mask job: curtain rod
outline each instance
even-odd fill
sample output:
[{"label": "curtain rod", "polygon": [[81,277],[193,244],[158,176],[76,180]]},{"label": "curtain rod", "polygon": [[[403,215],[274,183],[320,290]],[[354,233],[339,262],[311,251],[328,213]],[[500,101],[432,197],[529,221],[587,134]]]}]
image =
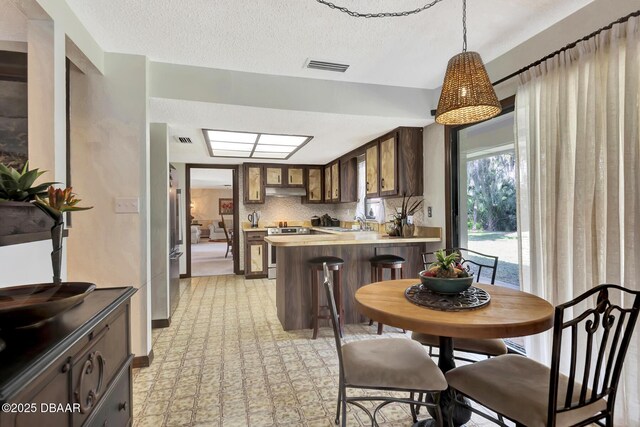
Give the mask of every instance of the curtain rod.
[{"label": "curtain rod", "polygon": [[574,48],[579,43],[585,41],[594,37],[603,31],[611,29],[616,24],[623,23],[636,16],[640,16],[640,10],[637,10],[593,32],[559,49],[536,61],[494,82],[493,85],[495,86],[517,76],[522,73],[567,50]]}]

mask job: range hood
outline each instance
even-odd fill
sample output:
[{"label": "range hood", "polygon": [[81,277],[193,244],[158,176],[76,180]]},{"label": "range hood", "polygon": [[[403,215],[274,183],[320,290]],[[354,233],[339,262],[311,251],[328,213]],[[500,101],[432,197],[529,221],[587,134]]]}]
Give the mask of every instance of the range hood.
[{"label": "range hood", "polygon": [[298,197],[307,195],[305,188],[286,188],[270,187],[266,187],[265,192],[266,190],[266,196],[279,197]]}]

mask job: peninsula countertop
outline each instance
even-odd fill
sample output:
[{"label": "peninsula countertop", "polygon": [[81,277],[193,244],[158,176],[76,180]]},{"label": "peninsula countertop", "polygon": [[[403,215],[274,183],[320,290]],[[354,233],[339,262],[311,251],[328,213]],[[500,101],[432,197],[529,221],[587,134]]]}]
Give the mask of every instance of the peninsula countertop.
[{"label": "peninsula countertop", "polygon": [[417,243],[424,243],[441,242],[441,236],[416,236],[408,238],[395,237],[381,234],[374,232],[366,232],[358,231],[356,232],[343,232],[332,234],[292,235],[277,235],[268,236],[264,239],[273,246],[278,247],[324,246],[327,245],[347,245],[388,244]]}]

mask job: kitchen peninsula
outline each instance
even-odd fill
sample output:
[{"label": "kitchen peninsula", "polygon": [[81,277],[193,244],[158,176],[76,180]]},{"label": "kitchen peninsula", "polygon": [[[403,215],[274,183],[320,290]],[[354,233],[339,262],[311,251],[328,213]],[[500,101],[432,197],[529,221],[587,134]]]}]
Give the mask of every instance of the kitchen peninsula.
[{"label": "kitchen peninsula", "polygon": [[[410,238],[391,237],[373,232],[329,232],[325,231],[320,234],[283,236],[269,236],[264,239],[277,249],[276,299],[277,315],[285,331],[309,328],[311,324],[311,274],[307,261],[312,258],[322,256],[337,256],[344,260],[342,276],[342,290],[346,324],[360,323],[366,319],[356,311],[354,295],[357,289],[371,282],[371,272],[369,259],[376,255],[389,254],[401,256],[406,260],[403,273],[405,278],[416,278],[422,267],[421,253],[426,250],[428,244],[433,243],[438,247],[441,240],[441,228],[423,227],[417,235]],[[324,304],[324,293],[320,292],[321,304]]]}]

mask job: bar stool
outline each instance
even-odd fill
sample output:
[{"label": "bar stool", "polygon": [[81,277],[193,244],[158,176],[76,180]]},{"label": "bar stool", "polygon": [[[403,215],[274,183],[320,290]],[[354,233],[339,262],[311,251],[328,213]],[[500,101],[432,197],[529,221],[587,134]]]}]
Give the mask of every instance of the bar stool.
[{"label": "bar stool", "polygon": [[[320,306],[319,295],[321,282],[318,279],[318,275],[323,273],[323,264],[326,263],[330,271],[333,271],[333,289],[336,307],[338,313],[340,334],[342,338],[343,333],[344,319],[344,310],[341,285],[343,259],[331,256],[314,257],[308,261],[310,265],[312,279],[311,283],[312,287],[312,323],[313,335],[312,339],[316,339],[318,332],[318,319],[331,319],[330,310],[328,305]],[[322,310],[326,310],[326,314],[321,313]]]},{"label": "bar stool", "polygon": [[[391,280],[397,279],[397,272],[400,271],[400,279],[403,279],[403,268],[405,261],[405,259],[399,256],[390,254],[385,254],[379,255],[373,257],[369,260],[371,265],[371,283],[372,283],[384,280],[384,271],[389,268],[390,272]],[[383,330],[383,323],[378,323],[377,335],[381,335]],[[373,320],[370,320],[369,325],[373,325]]]}]

